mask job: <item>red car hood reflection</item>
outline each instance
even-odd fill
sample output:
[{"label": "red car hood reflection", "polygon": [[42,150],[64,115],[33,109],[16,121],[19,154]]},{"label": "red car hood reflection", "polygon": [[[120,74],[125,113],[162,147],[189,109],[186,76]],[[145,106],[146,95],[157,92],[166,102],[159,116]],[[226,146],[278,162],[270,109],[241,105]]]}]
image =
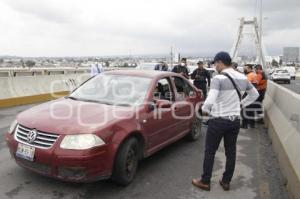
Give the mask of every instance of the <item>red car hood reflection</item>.
[{"label": "red car hood reflection", "polygon": [[133,109],[130,107],[113,106],[102,104],[89,102],[77,101],[69,99],[61,99],[39,105],[25,111],[21,113],[17,116],[18,123],[25,126],[29,128],[34,128],[46,132],[60,134],[66,134],[89,133],[95,132],[112,124],[119,120],[125,119],[132,118],[134,113]]}]

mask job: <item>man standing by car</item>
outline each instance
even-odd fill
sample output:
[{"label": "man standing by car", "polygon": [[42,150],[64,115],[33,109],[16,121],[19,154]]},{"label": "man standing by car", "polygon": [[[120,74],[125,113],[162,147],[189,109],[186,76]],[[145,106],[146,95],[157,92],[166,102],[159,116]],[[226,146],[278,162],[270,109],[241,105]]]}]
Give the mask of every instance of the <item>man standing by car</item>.
[{"label": "man standing by car", "polygon": [[[222,75],[216,75],[212,80],[210,90],[202,108],[203,113],[206,115],[210,114],[211,117],[208,123],[208,127],[206,135],[205,148],[205,154],[203,166],[203,174],[200,180],[197,179],[193,179],[192,184],[201,189],[209,191],[210,189],[210,180],[211,180],[215,154],[222,139],[224,139],[224,143],[226,158],[225,172],[223,174],[223,178],[219,181],[224,190],[230,190],[230,183],[235,169],[236,155],[236,144],[240,126],[240,114],[241,106],[244,107],[252,103],[257,99],[258,95],[257,91],[244,75],[234,70],[231,66],[231,56],[226,52],[220,52],[215,56],[214,61],[217,71]],[[241,96],[246,92],[249,95],[241,101]]]},{"label": "man standing by car", "polygon": [[201,61],[197,62],[198,68],[194,70],[192,74],[191,75],[191,79],[195,80],[194,81],[194,85],[199,89],[202,90],[204,97],[204,99],[206,99],[207,93],[207,86],[210,87],[210,74],[203,66],[203,62]]},{"label": "man standing by car", "polygon": [[189,77],[188,73],[189,74],[187,67],[187,60],[186,58],[182,58],[181,61],[180,65],[173,66],[175,67],[172,70],[172,72],[178,73],[182,75],[188,79]]},{"label": "man standing by car", "polygon": [[[250,127],[251,128],[255,128],[255,112],[257,108],[257,103],[253,103],[255,104],[251,104],[243,109],[242,114],[242,124],[241,128],[246,129],[248,129],[248,124]],[[246,75],[249,82],[256,88],[257,88],[258,84],[257,75],[255,71],[253,69],[253,65],[251,64],[246,64],[244,67],[244,71]]]}]

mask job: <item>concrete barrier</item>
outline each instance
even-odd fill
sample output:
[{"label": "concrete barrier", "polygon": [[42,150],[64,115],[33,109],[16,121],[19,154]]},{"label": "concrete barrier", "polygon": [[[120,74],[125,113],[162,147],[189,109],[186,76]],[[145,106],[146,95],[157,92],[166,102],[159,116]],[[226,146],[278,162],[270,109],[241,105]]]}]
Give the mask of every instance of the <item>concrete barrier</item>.
[{"label": "concrete barrier", "polygon": [[84,73],[82,74],[74,74],[54,75],[32,76],[1,77],[0,78],[0,89],[1,87],[0,96],[0,108],[27,104],[41,102],[62,97],[68,94],[72,90],[88,79],[91,75]]},{"label": "concrete barrier", "polygon": [[299,80],[300,80],[300,72],[299,70],[296,74],[296,79]]},{"label": "concrete barrier", "polygon": [[[40,102],[58,98],[67,95],[69,91],[74,89],[89,78],[90,76],[89,72],[90,68],[88,67],[82,67],[80,68],[0,68],[0,108]],[[133,69],[131,68],[123,68],[111,67],[109,68],[104,68],[105,71],[125,69]]]},{"label": "concrete barrier", "polygon": [[293,92],[273,82],[269,81],[265,99],[264,103],[265,111],[265,122],[268,129],[268,133],[272,141],[273,147],[277,155],[280,165],[282,172],[286,179],[286,186],[291,197],[291,198],[300,199],[300,129],[300,95]]},{"label": "concrete barrier", "polygon": [[[46,75],[56,75],[65,74],[63,75],[70,74],[76,74],[89,73],[90,71],[90,67],[50,67],[48,68],[0,68],[0,77],[6,77],[13,76],[11,77],[18,76],[27,76]],[[104,67],[104,71],[119,70],[123,70],[132,69],[134,68],[126,67],[128,68],[120,67]]]}]

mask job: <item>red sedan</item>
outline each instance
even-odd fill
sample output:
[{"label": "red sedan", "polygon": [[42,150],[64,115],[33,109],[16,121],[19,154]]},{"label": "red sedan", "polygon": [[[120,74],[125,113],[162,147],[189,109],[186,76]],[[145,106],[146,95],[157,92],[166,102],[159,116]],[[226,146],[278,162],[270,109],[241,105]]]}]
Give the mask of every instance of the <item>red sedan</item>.
[{"label": "red sedan", "polygon": [[34,107],[19,114],[16,119],[11,125],[10,132],[5,136],[11,154],[19,165],[37,173],[67,181],[84,182],[110,178],[122,185],[127,185],[133,180],[140,160],[151,155],[166,146],[186,136],[193,140],[197,140],[201,132],[201,120],[197,117],[202,100],[201,91],[196,88],[186,79],[182,76],[171,72],[147,71],[113,71],[103,73],[88,80],[74,91],[67,97],[48,102]]}]

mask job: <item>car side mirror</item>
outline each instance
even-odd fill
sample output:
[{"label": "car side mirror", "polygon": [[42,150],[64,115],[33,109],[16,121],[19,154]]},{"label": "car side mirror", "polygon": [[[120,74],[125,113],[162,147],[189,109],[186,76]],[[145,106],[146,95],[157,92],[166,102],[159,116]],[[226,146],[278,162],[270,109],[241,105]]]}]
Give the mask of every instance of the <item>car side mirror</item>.
[{"label": "car side mirror", "polygon": [[156,104],[157,108],[171,108],[172,104],[170,101],[166,100],[158,99],[160,100],[156,100]]},{"label": "car side mirror", "polygon": [[155,110],[155,104],[150,104],[146,105],[147,112],[149,113]]}]

